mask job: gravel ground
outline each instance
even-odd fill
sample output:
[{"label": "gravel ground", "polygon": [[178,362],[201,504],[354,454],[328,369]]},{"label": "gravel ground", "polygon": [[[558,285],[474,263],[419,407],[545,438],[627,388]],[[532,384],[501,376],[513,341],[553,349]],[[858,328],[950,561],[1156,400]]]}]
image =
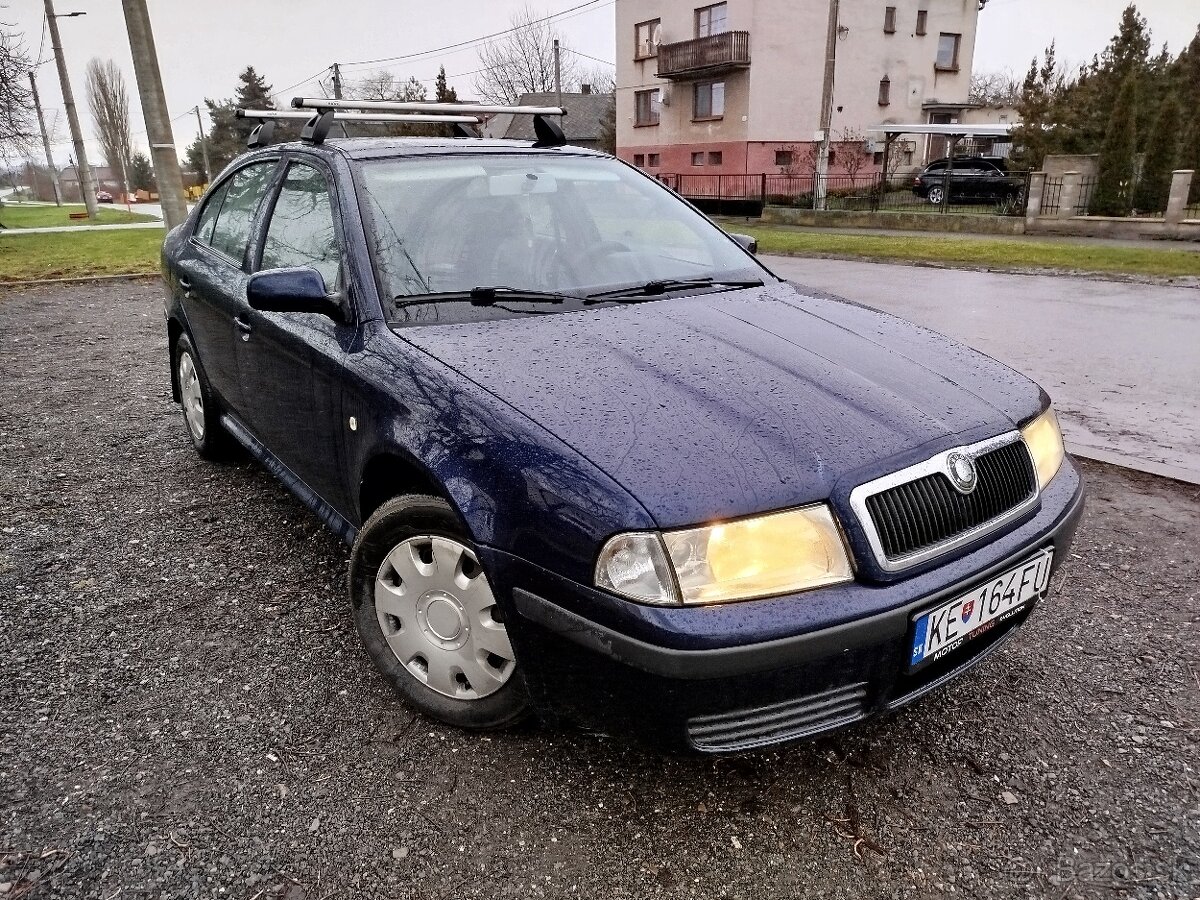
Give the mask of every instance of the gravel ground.
[{"label": "gravel ground", "polygon": [[961,896],[1188,897],[1200,895],[1200,659],[1197,542],[1200,531],[1200,489],[1089,463],[1092,504],[1053,597],[1003,651],[952,687],[884,721],[779,752],[722,760],[656,755],[620,739],[529,726],[514,733],[475,737],[417,718],[390,695],[357,644],[345,600],[347,550],[252,463],[212,466],[192,453],[167,385],[160,287],[147,281],[9,291],[0,300],[0,894],[6,897],[214,897],[269,900],[338,897],[634,897],[825,898]]}]

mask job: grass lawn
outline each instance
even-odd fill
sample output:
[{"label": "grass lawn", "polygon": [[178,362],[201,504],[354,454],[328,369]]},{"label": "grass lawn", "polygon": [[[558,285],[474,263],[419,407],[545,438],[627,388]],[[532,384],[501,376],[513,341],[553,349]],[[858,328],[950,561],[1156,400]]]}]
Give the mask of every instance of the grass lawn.
[{"label": "grass lawn", "polygon": [[165,232],[157,229],[138,230],[86,231],[68,233],[10,234],[0,236],[0,284],[11,281],[118,274],[156,272],[159,268],[159,255]]},{"label": "grass lawn", "polygon": [[52,205],[40,206],[19,206],[6,203],[0,210],[0,222],[4,227],[13,229],[22,228],[68,226],[86,226],[92,224],[124,224],[138,222],[154,221],[155,217],[143,214],[127,212],[123,207],[101,205],[97,221],[70,219],[69,213],[86,211],[83,205],[65,205],[61,208]]},{"label": "grass lawn", "polygon": [[1002,269],[1046,269],[1153,276],[1200,276],[1200,252],[1156,247],[1115,247],[1110,245],[993,238],[970,238],[914,233],[910,236],[845,234],[799,231],[768,226],[738,224],[725,225],[731,231],[749,233],[758,239],[760,252],[766,254],[833,256],[912,262],[928,262]]}]

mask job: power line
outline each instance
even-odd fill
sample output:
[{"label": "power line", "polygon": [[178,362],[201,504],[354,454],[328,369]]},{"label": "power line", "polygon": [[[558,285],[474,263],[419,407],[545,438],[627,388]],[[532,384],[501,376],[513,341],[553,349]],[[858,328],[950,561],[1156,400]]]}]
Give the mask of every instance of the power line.
[{"label": "power line", "polygon": [[606,60],[596,57],[590,55],[563,45],[562,49],[575,55],[586,59],[606,65],[615,67],[615,63],[611,61]]},{"label": "power line", "polygon": [[462,49],[513,33],[523,27],[544,23],[599,4],[603,2],[606,7],[616,0],[587,0],[585,2],[553,14],[496,32],[453,44],[425,51],[391,57],[347,62],[342,66],[372,65],[429,58],[435,55]]},{"label": "power line", "polygon": [[332,68],[332,66],[326,66],[311,76],[279,90],[271,94],[272,99],[282,94],[284,94],[300,86],[318,79]]}]

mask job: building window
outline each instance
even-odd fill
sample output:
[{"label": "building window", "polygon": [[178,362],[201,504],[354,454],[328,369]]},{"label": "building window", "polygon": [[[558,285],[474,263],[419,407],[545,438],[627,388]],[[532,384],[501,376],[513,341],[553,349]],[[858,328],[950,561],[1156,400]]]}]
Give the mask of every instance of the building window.
[{"label": "building window", "polygon": [[645,154],[634,154],[634,165],[639,167],[643,167],[645,163]]},{"label": "building window", "polygon": [[647,126],[658,125],[660,120],[660,91],[656,89],[635,92],[635,126]]},{"label": "building window", "polygon": [[886,106],[890,104],[890,87],[891,83],[889,77],[885,75],[883,79],[879,82],[878,101],[878,105],[882,106]]},{"label": "building window", "polygon": [[894,34],[896,31],[896,6],[887,6],[885,9],[885,15],[883,31],[887,34]]},{"label": "building window", "polygon": [[794,154],[792,150],[775,150],[775,165],[779,167],[788,167],[793,165]]},{"label": "building window", "polygon": [[659,18],[635,25],[635,60],[651,58],[656,56],[660,23]]},{"label": "building window", "polygon": [[923,9],[917,10],[916,26],[915,33],[922,36],[927,33],[927,10]]},{"label": "building window", "polygon": [[704,166],[704,152],[691,152],[691,166]]},{"label": "building window", "polygon": [[884,156],[883,152],[879,151],[875,151],[873,154],[873,164],[876,166],[882,166]]},{"label": "building window", "polygon": [[695,16],[696,37],[705,37],[724,33],[728,31],[727,14],[727,2],[696,9]]},{"label": "building window", "polygon": [[712,119],[724,117],[725,82],[706,82],[695,85],[694,92],[694,100],[693,119]]},{"label": "building window", "polygon": [[719,166],[723,164],[723,153],[719,150],[714,152],[709,152],[708,157],[708,164],[711,166]]},{"label": "building window", "polygon": [[656,153],[652,153],[648,155],[648,167],[659,167],[661,164],[660,154]]},{"label": "building window", "polygon": [[961,35],[950,33],[941,33],[939,39],[936,66],[938,70],[958,71],[958,59]]}]

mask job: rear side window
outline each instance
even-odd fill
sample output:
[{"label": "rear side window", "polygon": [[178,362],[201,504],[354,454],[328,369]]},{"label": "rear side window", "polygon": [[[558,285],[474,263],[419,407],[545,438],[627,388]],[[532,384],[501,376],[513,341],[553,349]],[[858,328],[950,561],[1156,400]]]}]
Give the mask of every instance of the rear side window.
[{"label": "rear side window", "polygon": [[208,204],[212,207],[217,199],[221,200],[220,208],[206,240],[202,231],[208,211],[206,206],[197,234],[198,238],[230,258],[240,263],[244,256],[249,242],[254,216],[276,166],[275,160],[249,165],[235,173],[222,188],[220,197],[214,196]]},{"label": "rear side window", "polygon": [[261,269],[307,266],[317,269],[322,275],[327,286],[332,287],[337,283],[341,258],[334,223],[332,202],[326,180],[319,171],[308,165],[293,163],[289,168],[272,212],[263,245]]},{"label": "rear side window", "polygon": [[194,234],[196,239],[206,244],[211,244],[212,232],[228,187],[228,181],[216,189],[206,200],[198,221]]}]

